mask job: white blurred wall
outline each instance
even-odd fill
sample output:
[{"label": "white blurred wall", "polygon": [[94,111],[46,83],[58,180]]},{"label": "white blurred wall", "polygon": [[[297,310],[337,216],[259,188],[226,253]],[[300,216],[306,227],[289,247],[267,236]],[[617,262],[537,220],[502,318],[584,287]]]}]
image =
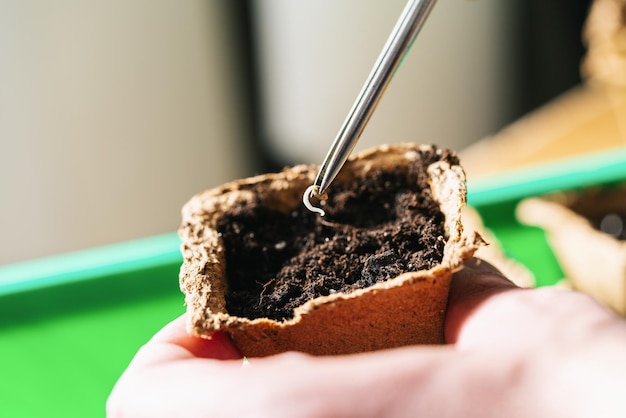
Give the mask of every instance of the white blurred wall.
[{"label": "white blurred wall", "polygon": [[[242,29],[225,12],[228,2],[221,0],[0,0],[0,264],[56,254],[175,230],[180,222],[180,207],[196,192],[253,173],[246,96],[240,81],[241,64],[234,56],[233,34]],[[260,64],[262,133],[271,149],[283,161],[320,163],[368,74],[406,0],[253,0],[255,39]],[[440,0],[379,106],[359,144],[359,149],[384,142],[417,141],[459,148],[495,130],[507,115],[510,92],[508,49],[511,3],[498,0]]]},{"label": "white blurred wall", "polygon": [[0,264],[64,252],[176,230],[180,221],[180,208],[194,193],[250,173],[243,141],[248,126],[241,112],[236,67],[229,53],[228,21],[224,15],[221,1],[185,0],[177,1],[161,0],[10,0],[0,1]]},{"label": "white blurred wall", "polygon": [[[287,161],[320,163],[358,94],[407,0],[255,0],[257,39],[260,55],[265,136],[277,157]],[[379,144],[410,141],[429,144],[434,143],[457,150],[499,129],[511,115],[512,92],[511,71],[512,20],[517,2],[497,0],[439,0],[405,60],[399,68],[357,146],[357,150]]]}]

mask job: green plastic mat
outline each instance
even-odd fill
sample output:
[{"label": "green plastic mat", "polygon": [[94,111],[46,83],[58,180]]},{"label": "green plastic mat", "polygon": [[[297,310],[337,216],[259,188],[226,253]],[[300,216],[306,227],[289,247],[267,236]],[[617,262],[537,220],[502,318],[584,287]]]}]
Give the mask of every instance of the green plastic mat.
[{"label": "green plastic mat", "polygon": [[113,386],[137,350],[161,327],[184,312],[184,299],[178,288],[177,278],[182,259],[177,234],[168,234],[129,242],[0,267],[0,417],[103,417],[105,401]]}]

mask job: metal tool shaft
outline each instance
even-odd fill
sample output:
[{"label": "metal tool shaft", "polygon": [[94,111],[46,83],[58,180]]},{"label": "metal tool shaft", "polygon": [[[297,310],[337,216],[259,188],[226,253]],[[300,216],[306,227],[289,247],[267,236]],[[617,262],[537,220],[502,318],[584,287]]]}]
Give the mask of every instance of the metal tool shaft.
[{"label": "metal tool shaft", "polygon": [[326,156],[314,183],[317,188],[317,193],[322,196],[342,168],[357,142],[397,68],[416,37],[434,5],[437,0],[409,0],[404,9],[365,83]]}]

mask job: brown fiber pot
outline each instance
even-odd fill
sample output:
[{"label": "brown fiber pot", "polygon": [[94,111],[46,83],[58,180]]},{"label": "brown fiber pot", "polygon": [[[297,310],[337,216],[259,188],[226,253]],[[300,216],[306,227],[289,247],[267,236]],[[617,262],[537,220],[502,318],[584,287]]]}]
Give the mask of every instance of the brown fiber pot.
[{"label": "brown fiber pot", "polygon": [[[216,222],[223,213],[261,193],[268,206],[288,212],[302,203],[303,191],[313,183],[318,167],[298,165],[276,174],[267,174],[232,182],[196,195],[183,207],[183,222],[179,230],[184,260],[180,273],[180,287],[185,294],[190,334],[207,338],[215,331],[224,331],[244,355],[251,357],[269,355],[292,350],[318,355],[332,355],[369,351],[413,344],[443,344],[443,328],[450,281],[453,272],[461,268],[483,242],[479,235],[472,231],[464,232],[461,222],[461,210],[466,202],[465,174],[460,166],[438,161],[427,168],[432,194],[445,217],[446,240],[442,263],[428,270],[408,272],[370,287],[347,293],[337,293],[312,299],[297,308],[292,319],[281,321],[264,318],[250,319],[230,315],[226,308],[225,293],[228,288],[223,243],[216,229]],[[420,153],[434,150],[431,146],[400,144],[374,148],[351,157],[333,183],[348,182],[377,168],[405,167],[420,163]]]}]

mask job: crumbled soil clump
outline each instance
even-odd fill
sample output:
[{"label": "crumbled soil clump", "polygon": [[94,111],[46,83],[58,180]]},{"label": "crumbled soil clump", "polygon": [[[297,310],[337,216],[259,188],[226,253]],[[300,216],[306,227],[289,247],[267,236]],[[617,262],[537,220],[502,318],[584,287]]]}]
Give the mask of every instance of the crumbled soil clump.
[{"label": "crumbled soil clump", "polygon": [[426,171],[428,165],[442,159],[458,165],[457,157],[443,150],[443,155],[432,152],[422,153],[421,164],[413,164],[390,170],[374,170],[351,183],[335,182],[329,191],[330,196],[323,208],[326,212],[324,218],[310,212],[302,205],[287,213],[267,208],[261,195],[256,201],[230,210],[221,217],[216,228],[224,241],[228,287],[226,296],[227,310],[231,315],[250,318],[288,319],[293,317],[294,309],[311,299],[336,292],[347,293],[397,276],[405,272],[430,269],[442,261],[445,242],[444,217],[437,202],[432,199]]}]

